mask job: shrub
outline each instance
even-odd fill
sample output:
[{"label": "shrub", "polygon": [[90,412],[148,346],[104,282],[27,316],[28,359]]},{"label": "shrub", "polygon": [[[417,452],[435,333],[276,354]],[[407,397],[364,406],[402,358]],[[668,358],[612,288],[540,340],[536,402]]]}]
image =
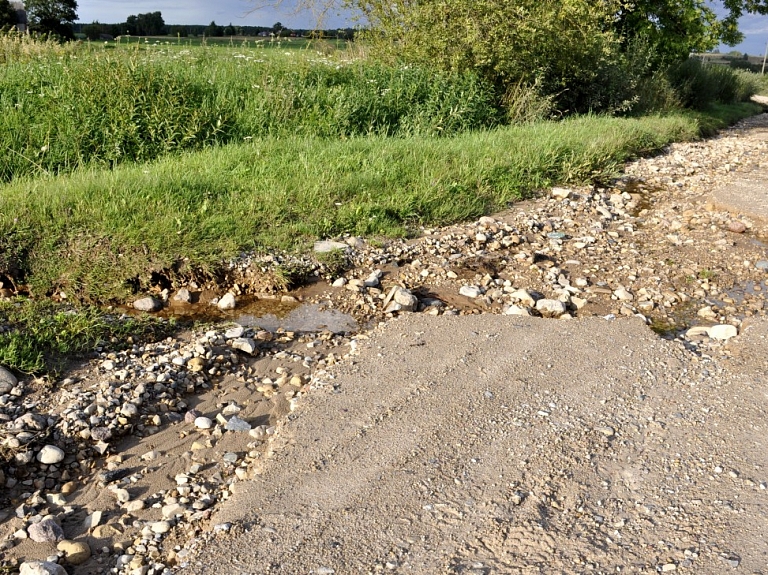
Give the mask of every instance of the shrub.
[{"label": "shrub", "polygon": [[699,60],[691,58],[670,68],[668,77],[683,106],[699,110],[705,109],[715,103],[729,104],[748,100],[750,96],[759,91],[759,80],[751,73],[732,69],[724,66],[703,63]]}]

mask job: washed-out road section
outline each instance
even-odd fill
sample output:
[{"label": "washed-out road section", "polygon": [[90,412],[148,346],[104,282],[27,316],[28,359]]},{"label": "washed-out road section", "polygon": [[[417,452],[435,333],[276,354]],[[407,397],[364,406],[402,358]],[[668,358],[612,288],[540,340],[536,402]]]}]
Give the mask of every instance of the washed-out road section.
[{"label": "washed-out road section", "polygon": [[224,528],[189,545],[192,552],[180,556],[184,574],[298,573],[631,573],[635,572],[752,573],[768,572],[768,390],[765,377],[768,322],[747,323],[718,360],[686,351],[681,342],[662,340],[636,318],[561,321],[497,316],[434,317],[409,315],[376,328],[354,358],[316,376],[317,391],[309,394],[278,434],[271,456],[255,481],[238,483],[236,492],[211,521]]}]

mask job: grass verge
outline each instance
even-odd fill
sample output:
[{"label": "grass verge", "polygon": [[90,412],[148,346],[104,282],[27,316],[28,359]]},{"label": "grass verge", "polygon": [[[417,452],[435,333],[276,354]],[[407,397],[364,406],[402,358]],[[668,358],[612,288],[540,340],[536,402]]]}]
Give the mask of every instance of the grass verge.
[{"label": "grass verge", "polygon": [[369,236],[404,236],[416,225],[443,225],[487,214],[550,185],[604,181],[617,174],[627,159],[659,150],[670,142],[697,138],[700,134],[757,112],[760,107],[744,104],[717,108],[710,112],[626,119],[591,116],[462,134],[451,138],[398,138],[370,137],[331,142],[315,138],[266,139],[179,155],[140,166],[125,166],[112,170],[79,171],[69,176],[16,181],[0,188],[0,276],[28,282],[35,296],[64,290],[70,299],[98,303],[126,298],[137,285],[147,285],[153,271],[179,276],[209,269],[244,250],[301,250],[312,240],[346,233]]},{"label": "grass verge", "polygon": [[118,318],[104,313],[93,307],[75,308],[61,306],[47,300],[0,301],[0,365],[25,373],[56,373],[63,368],[68,357],[92,351],[102,342],[107,342],[111,347],[118,348],[146,339],[156,338],[169,332],[173,323],[151,318]]}]

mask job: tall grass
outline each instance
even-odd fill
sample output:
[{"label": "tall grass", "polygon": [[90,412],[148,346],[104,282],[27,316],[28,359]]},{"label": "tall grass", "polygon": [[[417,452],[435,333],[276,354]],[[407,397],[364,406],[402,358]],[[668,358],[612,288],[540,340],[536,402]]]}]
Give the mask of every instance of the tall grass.
[{"label": "tall grass", "polygon": [[0,68],[0,148],[0,180],[8,181],[22,175],[66,172],[81,166],[112,166],[127,161],[148,161],[167,153],[268,136],[288,137],[298,135],[339,138],[373,134],[391,136],[446,135],[494,125],[499,117],[492,92],[473,75],[438,73],[422,68],[385,66],[381,64],[329,58],[313,52],[242,49],[182,49],[154,47],[150,49],[87,50],[45,57],[13,59]]},{"label": "tall grass", "polygon": [[72,54],[80,49],[75,43],[63,44],[53,38],[44,36],[34,36],[19,32],[14,28],[7,30],[0,28],[0,65],[4,65],[43,58],[60,57]]},{"label": "tall grass", "polygon": [[670,68],[668,74],[670,85],[683,107],[699,110],[703,110],[714,104],[729,104],[745,101],[760,91],[761,83],[758,75],[742,70],[736,70],[724,66],[704,63],[697,59],[692,58]]},{"label": "tall grass", "polygon": [[390,138],[379,136],[332,141],[309,137],[268,138],[169,157],[141,166],[125,166],[110,170],[81,170],[71,175],[16,182],[0,187],[0,272],[28,282],[36,295],[62,290],[71,298],[100,302],[127,297],[132,288],[131,279],[147,286],[152,272],[164,271],[173,278],[188,277],[199,269],[209,270],[242,250],[301,249],[314,239],[344,234],[403,236],[418,224],[445,224],[480,216],[556,183],[579,183],[606,179],[617,173],[627,157],[657,150],[672,141],[697,137],[700,119],[689,115],[635,119],[588,117],[510,127],[443,138]]}]

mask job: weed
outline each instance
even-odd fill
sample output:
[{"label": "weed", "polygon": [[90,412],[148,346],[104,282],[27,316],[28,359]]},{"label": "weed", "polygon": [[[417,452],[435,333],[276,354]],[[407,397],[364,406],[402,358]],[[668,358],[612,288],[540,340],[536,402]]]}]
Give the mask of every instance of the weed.
[{"label": "weed", "polygon": [[78,308],[56,304],[48,300],[37,301],[27,300],[0,303],[0,364],[24,373],[55,373],[63,367],[66,358],[94,350],[101,342],[108,341],[117,348],[142,339],[155,338],[166,335],[173,327],[171,323],[145,318],[119,318],[113,315],[108,315],[92,307]]}]

